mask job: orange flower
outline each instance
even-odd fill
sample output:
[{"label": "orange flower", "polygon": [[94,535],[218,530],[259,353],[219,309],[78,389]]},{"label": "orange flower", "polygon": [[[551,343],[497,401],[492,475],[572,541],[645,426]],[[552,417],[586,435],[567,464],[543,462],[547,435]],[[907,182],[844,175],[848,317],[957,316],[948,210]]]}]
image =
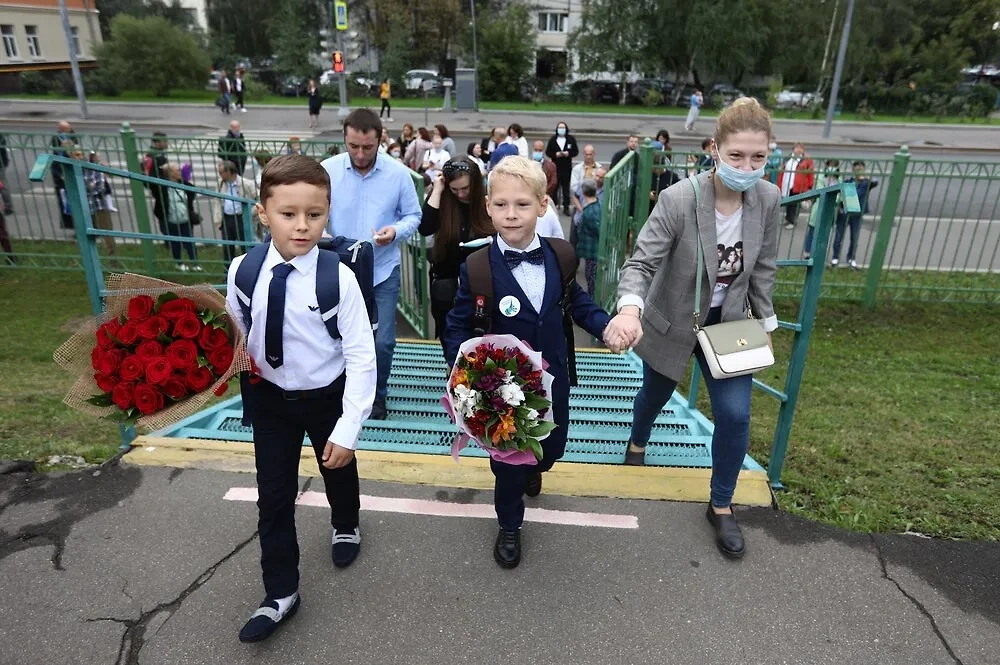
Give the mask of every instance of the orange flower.
[{"label": "orange flower", "polygon": [[459,369],[455,371],[450,384],[450,388],[453,390],[457,385],[463,385],[468,386],[468,376],[465,370]]},{"label": "orange flower", "polygon": [[500,422],[495,425],[491,437],[493,444],[497,444],[501,441],[509,441],[512,435],[516,433],[516,427],[514,421],[514,413],[512,409],[508,409],[505,413],[500,415]]}]

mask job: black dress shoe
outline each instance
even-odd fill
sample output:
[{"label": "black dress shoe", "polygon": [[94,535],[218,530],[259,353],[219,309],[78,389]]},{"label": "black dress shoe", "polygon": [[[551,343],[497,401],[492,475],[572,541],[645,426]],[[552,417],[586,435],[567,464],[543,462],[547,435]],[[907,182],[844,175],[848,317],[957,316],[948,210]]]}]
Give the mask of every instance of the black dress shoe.
[{"label": "black dress shoe", "polygon": [[624,465],[645,466],[645,447],[643,447],[638,451],[633,451],[631,442],[629,442],[626,447],[625,459],[624,460]]},{"label": "black dress shoe", "polygon": [[520,530],[507,530],[500,527],[494,548],[494,557],[497,563],[503,568],[510,569],[517,567],[520,561],[521,555]]},{"label": "black dress shoe", "polygon": [[528,472],[525,487],[525,495],[532,498],[536,497],[540,494],[542,487],[542,476],[541,472]]},{"label": "black dress shoe", "polygon": [[745,545],[742,533],[734,514],[717,514],[709,502],[706,515],[709,522],[715,529],[717,546],[722,554],[730,558],[737,559],[742,558],[745,553]]},{"label": "black dress shoe", "polygon": [[265,599],[240,631],[239,638],[240,642],[249,643],[263,641],[272,635],[281,625],[294,616],[300,605],[300,596],[296,592],[294,602],[285,613],[281,615],[276,601]]},{"label": "black dress shoe", "polygon": [[373,404],[369,419],[374,420],[385,420],[387,417],[387,410],[385,400],[376,399]]},{"label": "black dress shoe", "polygon": [[331,554],[334,565],[339,568],[346,568],[355,560],[360,550],[361,539],[359,527],[356,527],[352,530],[342,530],[334,529],[332,540],[332,549]]}]

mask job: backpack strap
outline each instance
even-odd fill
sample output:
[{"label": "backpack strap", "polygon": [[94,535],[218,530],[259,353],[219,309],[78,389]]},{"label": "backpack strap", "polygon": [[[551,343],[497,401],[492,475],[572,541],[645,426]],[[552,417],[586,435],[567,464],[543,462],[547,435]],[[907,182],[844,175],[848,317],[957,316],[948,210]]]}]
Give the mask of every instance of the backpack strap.
[{"label": "backpack strap", "polygon": [[339,277],[340,258],[335,251],[319,250],[317,262],[316,289],[317,303],[324,323],[331,337],[336,340],[342,339],[338,328],[337,319],[340,298]]},{"label": "backpack strap", "polygon": [[567,345],[568,354],[567,359],[570,386],[577,386],[577,379],[575,349],[575,339],[571,308],[571,288],[576,279],[579,262],[576,252],[570,243],[562,239],[556,238],[545,238],[556,254],[562,280],[562,291],[560,302],[563,318],[563,327]]},{"label": "backpack strap", "polygon": [[492,246],[488,245],[474,252],[467,257],[465,263],[467,271],[470,292],[473,298],[474,305],[472,319],[472,328],[475,335],[480,336],[490,332],[492,325],[492,311],[494,300],[492,273],[489,253]]},{"label": "backpack strap", "polygon": [[269,244],[265,243],[254,246],[249,250],[238,266],[234,280],[237,298],[239,302],[245,328],[248,335],[252,324],[251,302],[256,283],[260,272],[266,259]]}]

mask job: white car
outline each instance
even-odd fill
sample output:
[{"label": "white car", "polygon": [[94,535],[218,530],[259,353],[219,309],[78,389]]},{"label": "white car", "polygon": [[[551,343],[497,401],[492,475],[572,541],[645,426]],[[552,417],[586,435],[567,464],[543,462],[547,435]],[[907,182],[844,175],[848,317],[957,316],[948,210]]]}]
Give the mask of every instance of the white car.
[{"label": "white car", "polygon": [[438,72],[433,70],[421,69],[414,69],[406,72],[404,79],[405,85],[407,89],[413,91],[421,89],[421,84],[424,79],[432,79],[438,77]]},{"label": "white car", "polygon": [[325,71],[320,75],[319,82],[320,85],[331,85],[337,82],[337,74],[331,69]]},{"label": "white car", "polygon": [[776,104],[778,108],[806,107],[816,103],[822,104],[822,97],[813,92],[809,92],[802,90],[785,89],[778,93],[776,100]]}]

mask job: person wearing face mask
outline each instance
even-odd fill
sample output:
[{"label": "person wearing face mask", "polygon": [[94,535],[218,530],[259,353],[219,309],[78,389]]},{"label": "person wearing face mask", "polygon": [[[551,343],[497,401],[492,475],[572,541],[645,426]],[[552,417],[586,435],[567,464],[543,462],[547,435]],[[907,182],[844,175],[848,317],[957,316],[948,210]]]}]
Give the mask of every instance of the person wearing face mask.
[{"label": "person wearing face mask", "polygon": [[766,168],[766,178],[771,182],[777,185],[782,163],[782,151],[772,136],[772,138],[769,148],[770,152]]},{"label": "person wearing face mask", "polygon": [[[804,145],[796,142],[790,157],[786,162],[779,176],[777,185],[783,197],[788,197],[804,193],[814,188],[815,178],[815,170],[813,160],[806,155]],[[785,205],[785,216],[786,220],[785,229],[790,230],[795,227],[801,205],[800,201]]]},{"label": "person wearing face mask", "polygon": [[[625,340],[615,351],[632,346],[643,362],[643,383],[634,401],[632,429],[624,463],[642,466],[653,423],[682,378],[693,353],[700,364],[711,400],[713,419],[711,498],[705,515],[714,528],[717,548],[727,557],[740,558],[745,552],[744,538],[730,506],[739,473],[749,445],[749,433],[752,375],[714,380],[697,343],[693,323],[699,246],[707,257],[702,274],[709,288],[702,290],[699,326],[755,317],[768,335],[778,327],[773,305],[781,197],[777,187],[763,179],[772,124],[770,116],[754,98],[740,98],[719,114],[714,136],[715,169],[692,176],[664,190],[637,238],[633,253],[620,270],[618,313],[609,325],[607,338]],[[701,195],[697,195],[691,179],[698,180]]]},{"label": "person wearing face mask", "polygon": [[398,142],[393,141],[388,145],[387,152],[393,159],[398,161],[402,161],[402,148]]},{"label": "person wearing face mask", "polygon": [[446,162],[434,179],[432,192],[423,206],[419,233],[424,236],[435,236],[430,252],[431,311],[435,324],[435,336],[440,339],[445,328],[446,316],[453,306],[457,291],[460,268],[467,256],[479,247],[463,248],[459,244],[491,236],[494,230],[486,209],[483,179],[477,165],[468,157],[461,156]]},{"label": "person wearing face mask", "polygon": [[530,157],[535,161],[541,164],[546,177],[547,184],[546,191],[547,195],[554,198],[555,193],[559,186],[557,165],[544,153],[545,144],[539,140],[533,142],[533,150]]},{"label": "person wearing face mask", "polygon": [[570,183],[574,160],[580,152],[576,140],[568,131],[568,125],[564,122],[558,122],[555,133],[549,140],[545,150],[546,154],[555,164],[557,172],[558,182],[559,203],[565,215],[569,216],[571,199],[570,192]]}]

